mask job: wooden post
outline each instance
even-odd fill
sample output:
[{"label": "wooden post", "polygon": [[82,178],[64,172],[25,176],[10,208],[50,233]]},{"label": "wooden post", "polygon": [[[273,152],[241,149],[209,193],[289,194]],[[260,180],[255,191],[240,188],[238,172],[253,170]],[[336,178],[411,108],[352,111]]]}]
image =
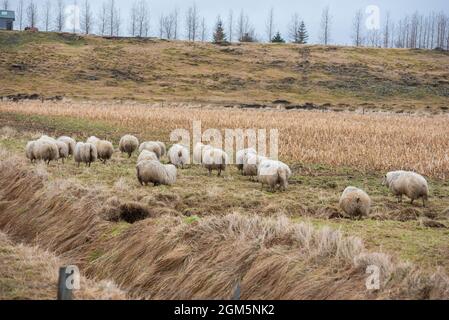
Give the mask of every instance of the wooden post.
[{"label": "wooden post", "polygon": [[67,272],[67,267],[60,267],[59,272],[58,286],[58,290],[57,299],[60,300],[72,300],[73,298],[72,290],[71,288],[67,288],[67,280],[70,275],[73,275],[70,273],[69,275]]},{"label": "wooden post", "polygon": [[237,284],[237,286],[235,288],[233,296],[233,300],[240,300],[241,295],[241,291],[240,280]]}]

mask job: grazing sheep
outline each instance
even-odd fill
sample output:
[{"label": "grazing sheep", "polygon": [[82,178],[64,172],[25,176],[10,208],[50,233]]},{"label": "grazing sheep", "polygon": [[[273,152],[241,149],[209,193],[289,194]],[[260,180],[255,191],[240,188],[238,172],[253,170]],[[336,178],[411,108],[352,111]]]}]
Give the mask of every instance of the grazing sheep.
[{"label": "grazing sheep", "polygon": [[206,146],[203,150],[202,162],[204,166],[209,172],[209,177],[211,174],[213,169],[218,171],[218,176],[221,176],[221,172],[226,170],[226,167],[228,163],[228,157],[226,153],[222,150],[217,148],[207,147]]},{"label": "grazing sheep", "polygon": [[207,146],[202,143],[198,142],[194,147],[193,154],[193,160],[195,164],[202,164],[204,150],[208,148],[212,148],[211,146]]},{"label": "grazing sheep", "polygon": [[153,152],[146,150],[142,150],[142,151],[139,156],[137,162],[138,163],[142,161],[151,160],[159,161],[159,160],[156,154]]},{"label": "grazing sheep", "polygon": [[99,140],[95,145],[95,146],[97,150],[97,155],[99,160],[103,161],[104,164],[106,164],[107,160],[111,160],[114,150],[112,143],[108,141],[104,140]]},{"label": "grazing sheep", "polygon": [[176,166],[176,167],[180,167],[183,168],[185,164],[189,163],[189,150],[184,146],[179,144],[175,144],[170,148],[168,152],[168,156],[170,163]]},{"label": "grazing sheep", "polygon": [[78,142],[75,148],[74,159],[77,164],[78,168],[81,162],[87,164],[85,165],[91,167],[91,163],[96,161],[98,157],[97,150],[94,144],[88,143]]},{"label": "grazing sheep", "polygon": [[94,145],[95,147],[96,145],[96,144],[99,140],[100,142],[100,139],[94,136],[89,137],[86,141],[86,143],[89,143]]},{"label": "grazing sheep", "polygon": [[165,143],[164,143],[160,141],[156,141],[157,145],[158,143],[161,149],[161,157],[166,155],[167,151]]},{"label": "grazing sheep", "polygon": [[371,200],[368,194],[362,190],[358,188],[352,187],[347,187],[341,196],[339,203],[340,208],[348,215],[352,218],[358,218],[367,217],[369,214],[371,204]]},{"label": "grazing sheep", "polygon": [[57,141],[61,141],[67,144],[69,150],[69,155],[73,155],[75,150],[76,142],[73,138],[66,136],[62,136],[58,138]]},{"label": "grazing sheep", "polygon": [[270,187],[270,191],[274,191],[277,185],[279,185],[280,189],[284,191],[288,188],[288,180],[292,174],[290,168],[285,164],[279,161],[271,160],[262,160],[258,168],[258,180],[262,185],[262,190],[265,184],[266,184]]},{"label": "grazing sheep", "polygon": [[140,154],[143,150],[147,150],[153,152],[157,155],[158,159],[160,159],[162,155],[162,150],[161,145],[157,142],[151,141],[147,141],[149,142],[144,142],[139,146],[139,150]]},{"label": "grazing sheep", "polygon": [[254,148],[249,148],[247,149],[239,150],[236,154],[236,164],[239,171],[241,171],[243,170],[244,162],[245,158],[252,154],[256,156],[257,152]]},{"label": "grazing sheep", "polygon": [[138,180],[141,185],[147,185],[153,182],[154,186],[163,185],[171,185],[175,183],[177,175],[177,170],[175,166],[170,164],[165,166],[158,161],[152,160],[148,160],[139,162],[136,167]]},{"label": "grazing sheep", "polygon": [[64,159],[68,158],[69,154],[69,149],[68,145],[64,142],[60,141],[56,141],[56,144],[58,148],[59,155],[59,159],[63,160],[62,161],[62,163],[64,163]]},{"label": "grazing sheep", "polygon": [[426,205],[426,201],[428,201],[429,192],[428,183],[424,177],[414,172],[404,171],[396,171],[387,173],[382,184],[387,186],[394,195],[398,198],[398,202],[402,202],[402,196],[405,195],[411,199],[411,205],[417,199],[422,198],[424,208]]},{"label": "grazing sheep", "polygon": [[29,141],[26,146],[25,151],[26,149],[26,156],[32,163],[36,161],[37,160],[35,150],[36,141]]},{"label": "grazing sheep", "polygon": [[139,145],[139,141],[138,140],[135,136],[130,135],[126,135],[121,138],[121,139],[119,143],[119,150],[123,153],[127,153],[129,157],[130,158],[133,152],[137,149]]},{"label": "grazing sheep", "polygon": [[252,181],[258,174],[258,168],[261,162],[268,159],[266,157],[260,156],[256,154],[250,154],[246,155],[243,160],[244,164],[243,165],[242,174],[245,176],[249,176]]},{"label": "grazing sheep", "polygon": [[47,163],[48,165],[51,161],[55,161],[59,159],[59,150],[57,144],[54,142],[55,140],[46,136],[44,136],[39,139],[38,139],[34,145],[33,152],[36,160],[41,160]]}]

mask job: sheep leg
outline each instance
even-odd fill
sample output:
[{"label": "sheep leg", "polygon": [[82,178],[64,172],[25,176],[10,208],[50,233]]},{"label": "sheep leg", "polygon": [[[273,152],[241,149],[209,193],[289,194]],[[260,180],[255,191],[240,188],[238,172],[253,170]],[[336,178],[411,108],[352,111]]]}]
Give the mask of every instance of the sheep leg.
[{"label": "sheep leg", "polygon": [[426,201],[424,197],[422,198],[423,204],[424,209],[426,206]]},{"label": "sheep leg", "polygon": [[411,199],[411,205],[413,205],[414,201],[414,199]]},{"label": "sheep leg", "polygon": [[216,176],[220,177],[221,175],[221,170],[218,170],[218,175]]},{"label": "sheep leg", "polygon": [[208,175],[210,178],[212,170],[210,168],[209,171]]}]

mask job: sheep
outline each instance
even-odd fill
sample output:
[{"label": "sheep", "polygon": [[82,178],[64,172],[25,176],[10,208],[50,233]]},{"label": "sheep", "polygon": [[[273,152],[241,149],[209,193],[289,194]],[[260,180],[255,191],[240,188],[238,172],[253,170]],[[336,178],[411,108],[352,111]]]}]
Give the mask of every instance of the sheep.
[{"label": "sheep", "polygon": [[77,165],[79,168],[80,163],[83,162],[88,166],[90,167],[92,162],[96,161],[98,157],[97,150],[94,144],[88,143],[78,142],[75,148],[74,158]]},{"label": "sheep", "polygon": [[168,152],[168,156],[170,163],[176,166],[176,167],[180,167],[183,168],[185,164],[189,162],[190,155],[189,154],[189,150],[184,146],[179,144],[175,144],[170,148]]},{"label": "sheep", "polygon": [[111,160],[114,150],[112,143],[108,141],[104,140],[99,140],[95,145],[95,146],[97,150],[97,155],[99,160],[103,161],[104,164],[106,164],[107,160]]},{"label": "sheep", "polygon": [[25,150],[26,152],[26,156],[31,162],[32,163],[36,161],[37,160],[35,150],[36,141],[29,141],[26,146]]},{"label": "sheep", "polygon": [[139,156],[137,162],[138,163],[142,161],[148,160],[152,160],[159,161],[159,160],[156,154],[153,152],[146,150],[142,150],[142,151]]},{"label": "sheep", "polygon": [[251,154],[256,155],[257,153],[257,151],[253,148],[249,148],[247,149],[239,150],[236,154],[236,164],[239,171],[243,171],[244,162],[245,156],[246,158]]},{"label": "sheep", "polygon": [[245,176],[249,176],[252,181],[258,174],[258,168],[261,162],[268,159],[266,157],[260,156],[256,154],[250,154],[246,155],[243,160],[244,164],[243,163],[242,174]]},{"label": "sheep", "polygon": [[140,154],[143,150],[147,150],[153,152],[157,155],[158,159],[160,159],[162,155],[162,151],[163,151],[160,144],[157,142],[151,141],[147,141],[149,142],[144,142],[139,146],[139,150]]},{"label": "sheep", "polygon": [[76,142],[73,138],[66,136],[62,136],[58,138],[57,141],[61,141],[67,144],[68,148],[69,155],[72,155],[73,157],[75,146],[76,146]]},{"label": "sheep", "polygon": [[273,160],[262,160],[258,168],[258,180],[262,185],[262,191],[266,183],[270,187],[270,191],[274,191],[278,184],[282,191],[286,191],[288,184],[288,179],[291,177],[292,173],[290,169],[287,165],[282,162]]},{"label": "sheep", "polygon": [[367,217],[369,215],[371,204],[371,200],[368,194],[364,191],[358,188],[349,186],[345,189],[341,196],[339,203],[340,208],[348,215],[352,218],[357,218],[359,219],[363,217]]},{"label": "sheep", "polygon": [[55,161],[59,159],[59,152],[58,145],[54,142],[55,140],[46,136],[43,136],[35,142],[33,149],[34,156],[36,160],[41,160],[47,163],[49,165],[51,161]]},{"label": "sheep", "polygon": [[127,153],[129,157],[130,158],[132,154],[139,146],[139,141],[135,136],[129,135],[125,135],[120,139],[119,146],[119,150],[123,153]]},{"label": "sheep", "polygon": [[69,147],[65,142],[61,141],[56,141],[56,144],[58,148],[59,155],[59,159],[63,160],[62,161],[62,163],[64,163],[64,159],[68,158],[69,154]]},{"label": "sheep", "polygon": [[195,164],[202,164],[204,150],[207,148],[212,148],[209,146],[207,146],[203,144],[200,142],[199,142],[194,146],[193,153],[193,160]]},{"label": "sheep", "polygon": [[226,170],[226,167],[228,163],[228,157],[226,153],[222,150],[217,148],[209,147],[206,146],[203,150],[202,162],[204,167],[209,171],[209,177],[214,169],[218,171],[218,176],[221,176],[221,172]]},{"label": "sheep", "polygon": [[156,186],[161,185],[171,185],[176,183],[177,174],[177,170],[175,166],[170,164],[166,165],[161,164],[159,161],[153,160],[146,160],[138,163],[136,167],[137,173],[137,178],[139,182],[142,186],[152,183]]},{"label": "sheep", "polygon": [[86,141],[86,143],[90,143],[91,144],[96,145],[97,142],[101,140],[100,139],[94,136],[89,137]]},{"label": "sheep", "polygon": [[395,171],[387,173],[384,178],[383,185],[386,185],[394,195],[398,198],[398,203],[402,202],[402,196],[405,195],[411,199],[411,204],[413,204],[416,199],[422,198],[423,202],[423,207],[426,207],[426,201],[428,201],[429,192],[428,183],[424,177],[414,172],[404,171]]},{"label": "sheep", "polygon": [[166,155],[167,151],[165,143],[164,143],[160,141],[156,141],[157,145],[158,143],[161,149],[161,157]]}]

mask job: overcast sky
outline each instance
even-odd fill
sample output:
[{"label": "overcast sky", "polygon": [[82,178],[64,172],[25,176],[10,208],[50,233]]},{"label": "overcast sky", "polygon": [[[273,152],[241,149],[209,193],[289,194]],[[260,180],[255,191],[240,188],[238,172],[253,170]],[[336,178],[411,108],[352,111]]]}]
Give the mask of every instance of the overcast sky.
[{"label": "overcast sky", "polygon": [[[331,37],[334,43],[347,44],[351,43],[351,29],[353,17],[356,10],[360,9],[364,10],[371,5],[379,6],[381,21],[389,11],[394,21],[407,14],[411,14],[417,11],[424,14],[433,11],[444,11],[447,15],[449,11],[449,0],[380,0],[376,1],[372,0],[317,0],[311,1],[295,0],[197,0],[195,2],[199,9],[201,17],[205,16],[210,32],[218,14],[223,17],[225,24],[230,8],[237,15],[243,9],[256,29],[258,35],[262,40],[266,39],[265,25],[270,8],[273,7],[275,12],[275,28],[287,38],[287,29],[292,13],[297,12],[305,22],[309,32],[311,42],[317,42],[320,26],[321,13],[324,6],[329,5],[333,20]],[[187,0],[148,0],[151,11],[151,35],[157,35],[157,29],[158,18],[161,13],[167,13],[177,7],[181,12],[182,24],[185,19],[185,10],[194,2]],[[125,33],[129,31],[128,22],[130,9],[134,0],[115,0],[121,10],[121,14],[124,21],[122,29]],[[101,4],[102,0],[90,0],[96,14]],[[14,8],[19,0],[9,0]],[[40,5],[47,0],[34,0]],[[68,4],[75,0],[64,0]],[[80,3],[85,0],[76,0]]]}]

